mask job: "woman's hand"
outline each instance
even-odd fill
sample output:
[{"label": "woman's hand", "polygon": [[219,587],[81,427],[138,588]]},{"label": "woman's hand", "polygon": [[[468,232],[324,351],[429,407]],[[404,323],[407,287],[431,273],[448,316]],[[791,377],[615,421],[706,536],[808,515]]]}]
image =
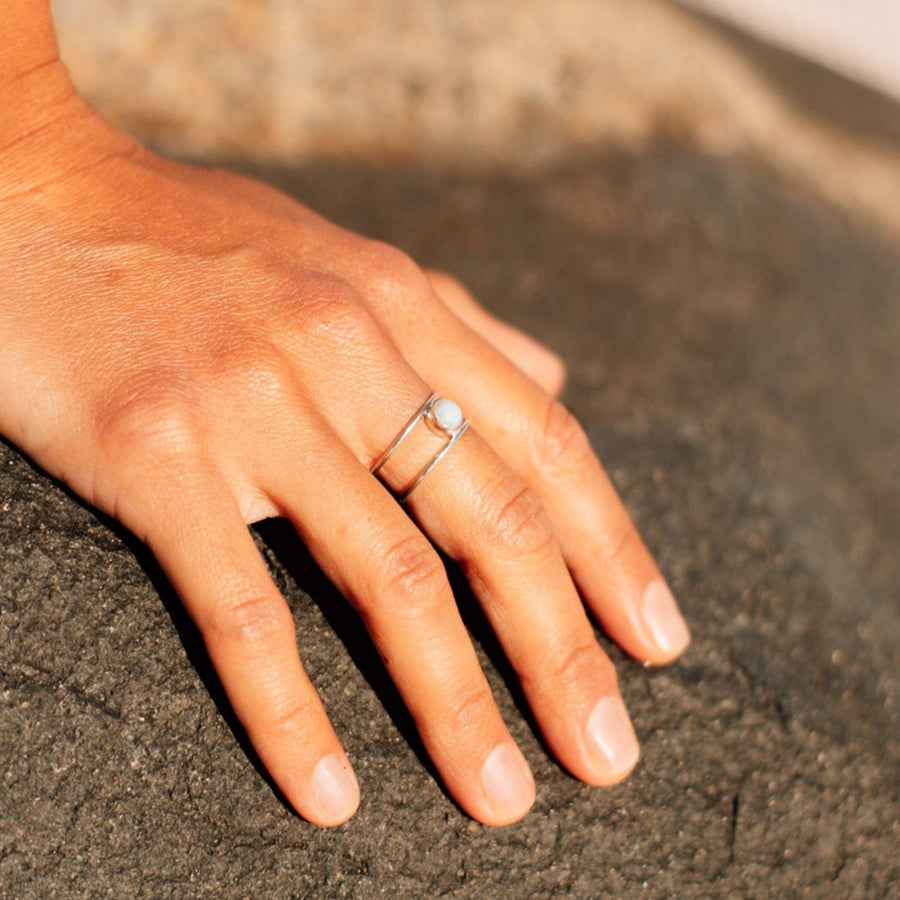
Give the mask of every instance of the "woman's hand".
[{"label": "woman's hand", "polygon": [[[483,823],[504,824],[523,816],[534,799],[533,777],[495,706],[432,542],[461,564],[515,670],[550,748],[575,776],[596,786],[617,782],[633,768],[639,751],[609,660],[599,647],[576,587],[607,633],[633,656],[659,665],[682,652],[689,636],[674,601],[575,420],[553,396],[562,382],[562,367],[550,352],[487,314],[447,276],[427,276],[399,251],[340,229],[278,192],[243,178],[168,162],[140,148],[71,96],[37,128],[0,151],[0,430],[44,467],[148,542],[200,630],[232,704],[267,769],[294,807],[311,822],[332,826],[352,816],[360,797],[352,769],[299,659],[290,611],[271,580],[246,526],[268,516],[288,516],[323,570],[360,613],[448,788],[464,809]],[[457,400],[474,424],[410,497],[407,514],[390,493],[404,487],[443,442],[424,427],[415,430],[376,480],[369,469],[433,390]]]}]

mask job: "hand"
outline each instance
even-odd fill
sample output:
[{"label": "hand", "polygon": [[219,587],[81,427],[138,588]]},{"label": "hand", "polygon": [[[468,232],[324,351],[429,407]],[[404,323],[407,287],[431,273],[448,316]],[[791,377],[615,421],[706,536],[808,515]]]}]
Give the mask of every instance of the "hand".
[{"label": "hand", "polygon": [[[563,380],[559,361],[539,345],[487,315],[452,279],[423,271],[396,249],[344,231],[271,188],[233,175],[175,164],[143,150],[72,96],[61,114],[2,152],[0,168],[0,430],[94,505],[119,519],[151,547],[196,623],[232,704],[266,767],[293,806],[311,822],[332,826],[352,816],[360,797],[352,769],[298,658],[292,618],[252,541],[246,524],[271,516],[288,516],[320,566],[360,613],[448,788],[464,809],[485,824],[506,824],[524,815],[535,797],[531,772],[496,709],[433,543],[461,564],[505,650],[552,752],[575,776],[597,786],[619,781],[635,764],[639,751],[610,663],[598,644],[578,592],[612,638],[638,659],[665,664],[684,650],[689,635],[670,593],[575,420],[553,396]],[[458,401],[474,425],[410,497],[407,514],[369,468],[433,389]],[[401,489],[441,443],[423,427],[415,431],[381,473],[390,489]]]}]

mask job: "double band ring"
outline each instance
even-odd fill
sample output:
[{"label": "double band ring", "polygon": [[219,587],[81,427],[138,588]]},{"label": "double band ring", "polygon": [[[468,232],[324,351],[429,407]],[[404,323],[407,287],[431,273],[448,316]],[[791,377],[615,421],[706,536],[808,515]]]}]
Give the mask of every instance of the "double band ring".
[{"label": "double band ring", "polygon": [[416,412],[372,467],[372,474],[377,476],[379,472],[420,421],[424,420],[430,429],[445,438],[445,443],[415,477],[404,490],[398,492],[396,496],[400,503],[404,503],[415,489],[460,438],[469,426],[469,422],[464,416],[459,406],[453,401],[433,393]]}]

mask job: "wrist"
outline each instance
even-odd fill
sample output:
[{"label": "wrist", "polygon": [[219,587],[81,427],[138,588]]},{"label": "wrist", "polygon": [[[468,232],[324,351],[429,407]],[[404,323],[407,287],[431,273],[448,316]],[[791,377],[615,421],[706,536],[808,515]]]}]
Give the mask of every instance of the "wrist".
[{"label": "wrist", "polygon": [[53,174],[57,167],[87,136],[86,122],[90,116],[90,107],[75,90],[66,70],[58,60],[50,60],[0,87],[0,107],[5,113],[0,119],[0,200],[36,187]]},{"label": "wrist", "polygon": [[38,133],[48,124],[75,107],[79,98],[69,75],[60,58],[48,0],[17,0],[5,4],[0,21],[0,155],[4,160],[8,150],[31,135]]},{"label": "wrist", "polygon": [[3,9],[0,18],[0,202],[33,190],[94,164],[105,156],[126,154],[134,150],[134,142],[100,116],[77,91],[66,68],[60,59],[48,0],[0,0]]},{"label": "wrist", "polygon": [[58,59],[58,48],[49,4],[49,0],[14,0],[14,2],[5,2],[0,20],[0,89],[17,80],[24,74],[37,68],[51,60]]},{"label": "wrist", "polygon": [[79,99],[67,71],[58,58],[51,57],[33,68],[21,72],[15,77],[0,85],[0,108],[5,112],[0,119],[0,154],[12,148],[17,143],[38,132],[46,125],[75,105]]}]

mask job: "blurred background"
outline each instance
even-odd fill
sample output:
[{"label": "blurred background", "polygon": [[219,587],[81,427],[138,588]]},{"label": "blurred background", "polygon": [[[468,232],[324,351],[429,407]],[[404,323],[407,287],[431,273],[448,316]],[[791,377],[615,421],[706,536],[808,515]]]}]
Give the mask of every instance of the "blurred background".
[{"label": "blurred background", "polygon": [[[266,160],[295,165],[313,158],[400,162],[431,166],[531,166],[552,163],[597,145],[638,147],[667,134],[711,153],[752,155],[900,233],[900,167],[896,115],[884,113],[874,92],[854,93],[846,82],[818,79],[761,44],[665,0],[471,0],[400,2],[377,0],[58,0],[54,4],[65,56],[82,88],[106,113],[144,141],[182,155]],[[887,93],[900,93],[900,13],[894,0],[692,0],[691,7],[718,15]],[[862,125],[852,139],[818,115],[838,107],[845,124]]]}]

